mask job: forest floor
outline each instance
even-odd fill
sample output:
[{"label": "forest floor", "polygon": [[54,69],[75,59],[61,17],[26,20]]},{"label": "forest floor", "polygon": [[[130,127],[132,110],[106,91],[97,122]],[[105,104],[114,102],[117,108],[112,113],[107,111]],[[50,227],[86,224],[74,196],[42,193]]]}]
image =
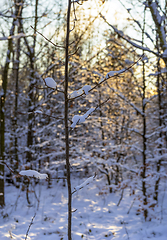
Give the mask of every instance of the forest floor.
[{"label": "forest floor", "polygon": [[[124,191],[123,199],[118,207],[117,205],[121,196],[121,192],[113,193],[108,193],[107,189],[104,186],[104,180],[97,179],[79,191],[73,194],[73,200],[72,207],[74,211],[73,213],[72,232],[72,239],[77,240],[82,239],[87,240],[91,239],[98,240],[108,239],[131,240],[146,240],[150,239],[167,240],[167,202],[165,192],[162,198],[162,201],[154,211],[156,216],[151,221],[145,222],[142,215],[136,215],[138,203],[134,202],[132,209],[131,206],[134,196],[129,196],[128,191]],[[6,207],[2,210],[1,208],[0,225],[0,239],[3,240],[12,239],[21,240],[25,239],[28,228],[30,227],[27,239],[36,240],[62,240],[67,239],[67,187],[64,187],[61,181],[52,184],[51,188],[47,188],[47,183],[43,182],[35,186],[35,191],[40,201],[38,205],[34,192],[29,193],[32,205],[28,206],[26,198],[26,192],[15,188],[14,186],[6,186],[5,189]],[[74,187],[82,183],[84,181],[77,178],[72,180],[72,186]],[[32,225],[30,224],[35,212],[36,214]]]}]

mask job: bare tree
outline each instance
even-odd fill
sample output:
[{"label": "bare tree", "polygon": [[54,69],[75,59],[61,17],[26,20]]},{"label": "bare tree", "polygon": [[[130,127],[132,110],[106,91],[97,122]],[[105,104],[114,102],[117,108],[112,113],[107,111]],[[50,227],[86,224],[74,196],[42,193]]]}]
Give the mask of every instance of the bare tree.
[{"label": "bare tree", "polygon": [[0,127],[1,149],[0,156],[2,163],[1,165],[0,163],[0,172],[1,176],[0,181],[0,204],[2,207],[5,203],[4,196],[4,166],[3,161],[5,161],[5,116],[5,104],[7,89],[8,81],[9,65],[11,60],[11,56],[13,52],[13,38],[15,31],[16,23],[20,16],[21,16],[22,10],[22,5],[18,4],[23,2],[19,0],[17,1],[16,1],[14,5],[15,11],[14,15],[15,15],[12,22],[12,27],[11,27],[8,39],[8,48],[5,65],[4,64],[2,75],[2,88],[0,96]]}]

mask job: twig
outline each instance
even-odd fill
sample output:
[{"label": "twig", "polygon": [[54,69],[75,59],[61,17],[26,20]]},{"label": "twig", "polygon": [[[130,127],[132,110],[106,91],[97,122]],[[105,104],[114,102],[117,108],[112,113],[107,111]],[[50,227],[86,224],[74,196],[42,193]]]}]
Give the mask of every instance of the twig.
[{"label": "twig", "polygon": [[[85,117],[85,120],[90,116],[92,112],[93,112],[103,105],[108,101],[110,100],[110,97],[108,98],[103,102],[95,107],[94,110]],[[69,133],[73,128],[74,130],[74,128],[80,121],[80,119],[78,119],[78,120],[75,124],[75,126],[70,128]],[[71,122],[73,121],[68,120]]]},{"label": "twig", "polygon": [[71,211],[73,212],[72,213],[76,212],[78,210],[76,209]]},{"label": "twig", "polygon": [[[129,70],[135,65],[143,58],[144,54],[142,54],[137,61],[132,64],[128,67],[122,70],[122,71],[111,76],[106,76],[103,80],[98,83],[87,92],[91,92],[98,87],[103,83],[110,79],[114,77],[117,77],[121,74]],[[83,93],[73,98],[69,98],[69,100],[73,100],[80,97],[84,95],[85,94],[83,91]]]},{"label": "twig", "polygon": [[75,28],[75,21],[77,21],[76,13],[75,12],[75,5],[73,1],[73,5],[74,15],[73,26],[71,30],[69,31],[72,32]]},{"label": "twig", "polygon": [[77,53],[77,52],[80,48],[79,46],[73,53],[69,54],[69,57],[72,56]]},{"label": "twig", "polygon": [[7,168],[14,174],[15,174],[14,170],[11,169],[11,167],[9,167],[7,163],[3,161],[0,161],[0,163],[6,165]]},{"label": "twig", "polygon": [[106,20],[106,19],[100,12],[100,16],[108,25],[109,26],[113,28],[113,29],[118,35],[119,36],[127,42],[129,43],[136,48],[152,53],[158,57],[161,57],[159,54],[153,51],[147,47],[144,47],[133,42],[129,36],[126,36],[120,31]]},{"label": "twig", "polygon": [[30,229],[36,216],[37,212],[35,212],[34,216],[32,218],[26,233],[25,240],[27,239]]},{"label": "twig", "polygon": [[[36,198],[38,202],[38,204],[37,204],[37,208],[35,213],[34,216],[33,216],[29,225],[28,229],[27,229],[26,236],[25,236],[25,240],[27,240],[27,237],[28,237],[29,232],[34,220],[37,214],[37,212],[39,208],[40,201],[37,196],[36,196]],[[35,194],[35,191],[34,191]],[[36,195],[36,194],[35,195]]]},{"label": "twig", "polygon": [[121,196],[118,203],[117,202],[117,206],[119,206],[121,202],[123,197],[124,189],[122,189]]},{"label": "twig", "polygon": [[135,199],[134,198],[129,209],[127,213],[128,214],[129,214],[131,209],[132,209]]},{"label": "twig", "polygon": [[64,48],[66,47],[55,44],[43,35],[43,34],[36,30],[31,26],[31,28],[32,28],[39,34],[49,42],[56,47],[60,48]]},{"label": "twig", "polygon": [[[85,187],[83,186],[82,185],[79,189],[75,189],[71,194],[73,194],[78,191],[82,189],[83,188]],[[94,180],[96,176],[97,176],[96,171],[93,177]],[[89,185],[90,183],[89,182],[85,185]]]},{"label": "twig", "polygon": [[129,70],[141,60],[144,56],[144,54],[142,54],[138,59],[137,61],[136,61],[128,67],[121,71],[122,72],[117,73],[112,76],[107,76],[99,83],[98,83],[91,89],[88,91],[90,92],[96,88],[109,79],[110,79],[114,77],[116,77],[125,72]]}]

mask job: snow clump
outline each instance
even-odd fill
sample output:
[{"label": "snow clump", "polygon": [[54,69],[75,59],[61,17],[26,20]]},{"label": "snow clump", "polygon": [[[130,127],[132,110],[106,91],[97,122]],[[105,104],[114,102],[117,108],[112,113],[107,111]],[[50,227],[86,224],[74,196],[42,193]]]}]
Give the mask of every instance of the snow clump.
[{"label": "snow clump", "polygon": [[23,170],[19,172],[20,175],[30,177],[34,177],[40,179],[47,179],[48,177],[48,175],[46,174],[42,174],[34,170]]},{"label": "snow clump", "polygon": [[57,88],[57,84],[53,78],[49,77],[48,77],[44,79],[46,86],[50,88],[55,89]]}]

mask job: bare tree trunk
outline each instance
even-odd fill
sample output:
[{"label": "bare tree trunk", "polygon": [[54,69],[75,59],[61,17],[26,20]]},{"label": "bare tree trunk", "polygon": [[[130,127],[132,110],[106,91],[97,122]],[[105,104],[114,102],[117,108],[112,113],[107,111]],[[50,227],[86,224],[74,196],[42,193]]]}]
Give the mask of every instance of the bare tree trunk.
[{"label": "bare tree trunk", "polygon": [[68,240],[72,240],[71,235],[72,219],[71,204],[72,200],[71,187],[70,168],[69,155],[69,139],[68,120],[68,77],[69,79],[68,72],[69,53],[69,43],[70,25],[70,18],[71,4],[71,0],[68,0],[68,4],[67,19],[66,37],[66,41],[65,58],[65,83],[64,87],[65,103],[65,113],[64,117],[65,125],[65,134],[66,152],[66,162],[67,176],[68,194]]},{"label": "bare tree trunk", "polygon": [[[29,52],[30,66],[30,82],[28,92],[29,101],[28,102],[28,112],[33,112],[35,109],[35,101],[34,86],[35,82],[34,81],[35,62],[35,55],[36,37],[36,33],[38,18],[38,0],[36,0],[35,5],[35,14],[34,31],[33,48],[30,48],[27,40],[26,39],[26,44]],[[27,146],[29,150],[28,149],[27,156],[27,162],[31,162],[32,158],[32,156],[31,149],[33,145],[33,141],[34,137],[33,134],[33,125],[34,117],[33,113],[29,113],[28,116],[28,125],[27,142]]]},{"label": "bare tree trunk", "polygon": [[[102,142],[104,139],[104,134],[103,125],[102,118],[103,114],[101,108],[102,107],[99,107],[100,118],[100,122],[101,134]],[[101,88],[100,84],[98,88],[99,90],[99,106],[102,106],[101,105],[101,99],[102,98],[101,94],[102,96],[101,92]],[[104,146],[104,141],[103,144]]]},{"label": "bare tree trunk", "polygon": [[[33,57],[31,57],[30,60],[31,61],[30,66],[30,73],[31,71],[29,78],[30,76],[30,82],[28,92],[28,113],[29,111],[28,118],[28,124],[27,141],[27,146],[28,150],[27,155],[27,162],[31,162],[32,158],[31,148],[33,144],[33,113],[32,113],[34,110],[34,93],[33,95],[34,85],[33,81],[34,77],[34,66]],[[34,55],[33,53],[32,55]]]},{"label": "bare tree trunk", "polygon": [[[163,112],[162,99],[162,86],[160,80],[160,76],[158,73],[157,78],[157,84],[158,100],[158,112],[159,116],[157,117],[159,117],[158,122],[159,120],[159,126],[160,130],[159,137],[161,140],[162,143],[162,127],[163,123],[162,121],[162,117],[164,110]],[[158,201],[158,194],[160,178],[159,175],[155,183],[155,187],[154,200]],[[157,165],[156,167],[157,173],[159,173],[161,168],[161,163],[162,159],[159,159],[158,163],[157,161]],[[162,144],[160,143],[158,147],[160,149],[158,154],[162,155]],[[157,64],[157,69],[160,73],[160,64],[159,59],[158,57]],[[157,46],[159,52],[159,47],[158,40],[157,38]]]},{"label": "bare tree trunk", "polygon": [[[145,102],[146,94],[146,87],[145,70],[145,63],[143,59],[142,63],[143,73],[142,71],[143,77],[143,82],[142,86],[143,90],[142,95],[142,108],[143,116],[142,114],[143,128],[143,136],[142,134],[143,140],[142,138],[143,146],[143,163],[142,180],[142,189],[144,198],[143,199],[143,204],[146,205],[147,205],[147,196],[146,179],[146,140],[147,142],[146,135],[146,100]],[[145,25],[145,8],[144,13],[143,25],[142,34],[142,45],[144,45],[144,41]],[[146,220],[148,216],[148,212],[146,208],[144,208],[144,214],[145,220]],[[144,51],[143,49],[143,53],[144,55]]]},{"label": "bare tree trunk", "polygon": [[[156,28],[156,30],[158,34],[160,42],[160,46],[163,51],[165,51],[167,46],[166,47],[166,43],[165,24],[163,26],[163,21],[161,21],[161,16],[158,10],[158,1],[154,1],[153,3],[153,0],[147,0],[148,6],[150,10],[152,17],[153,20]],[[164,61],[167,67],[167,59],[166,55],[164,56],[163,57]]]},{"label": "bare tree trunk", "polygon": [[[144,83],[143,88],[143,163],[142,180],[142,188],[144,199],[143,198],[144,205],[147,205],[147,195],[146,180],[145,182],[146,178],[146,125],[145,108],[144,104],[145,94],[145,83],[143,79],[143,85]],[[148,213],[147,209],[144,209],[144,215],[146,221],[148,214]]]},{"label": "bare tree trunk", "polygon": [[[18,100],[19,88],[18,90],[19,82],[19,75],[20,57],[20,46],[21,40],[20,37],[17,41],[16,46],[16,60],[14,60],[13,65],[14,74],[15,80],[15,98],[14,115],[13,121],[14,129],[14,156],[15,160],[14,169],[15,171],[18,167],[18,146],[17,131],[17,120],[18,104]],[[22,0],[17,0],[16,9],[16,13],[18,20],[18,25],[17,34],[21,33],[21,24],[22,18],[21,20],[22,15],[23,5],[19,3],[22,3]]]},{"label": "bare tree trunk", "polygon": [[[11,54],[13,51],[13,45],[12,38],[9,38],[8,41],[8,48],[5,65],[3,69],[2,78],[2,89],[0,95],[0,160],[5,161],[5,155],[4,157],[5,149],[5,104],[7,87],[8,79],[9,63],[10,65]],[[0,205],[2,208],[5,204],[4,193],[4,165],[2,164],[0,164]],[[14,21],[15,23],[16,18],[13,19],[12,27],[11,27],[9,35],[11,36],[14,35],[15,26]]]}]

